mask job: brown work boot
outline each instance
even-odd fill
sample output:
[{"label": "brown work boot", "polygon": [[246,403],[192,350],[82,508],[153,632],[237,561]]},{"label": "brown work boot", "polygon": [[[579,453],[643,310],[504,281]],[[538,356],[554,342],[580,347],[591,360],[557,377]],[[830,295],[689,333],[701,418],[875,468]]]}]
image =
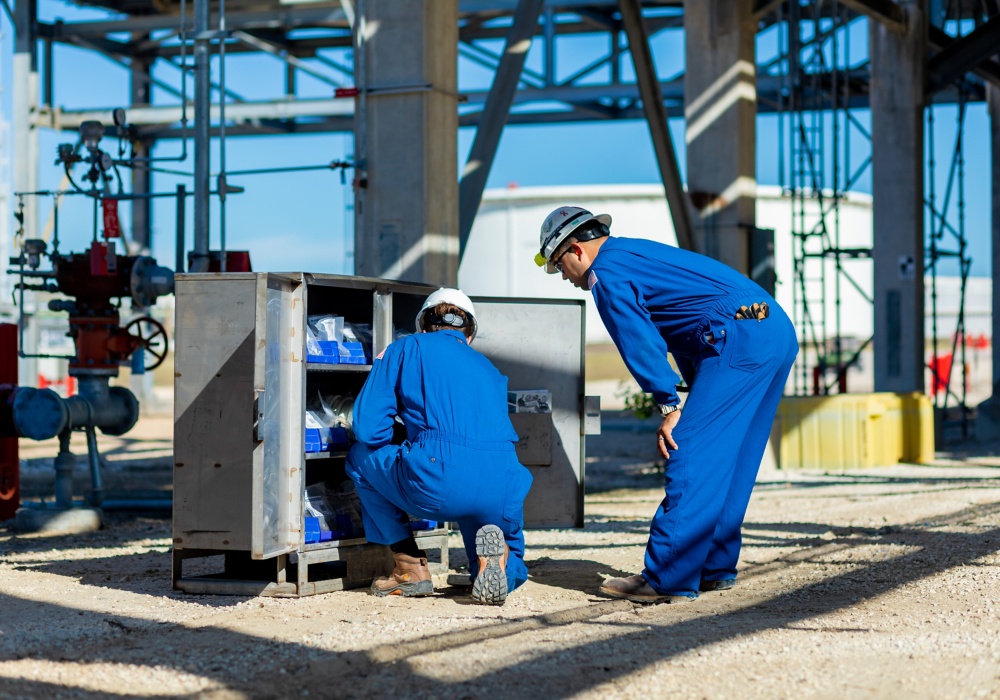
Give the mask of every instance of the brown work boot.
[{"label": "brown work boot", "polygon": [[624,578],[608,579],[600,587],[600,592],[611,597],[622,598],[634,602],[647,604],[652,603],[682,603],[691,602],[697,598],[680,595],[664,595],[659,593],[651,587],[641,574]]},{"label": "brown work boot", "polygon": [[387,577],[380,577],[373,582],[371,588],[371,594],[381,597],[392,595],[399,595],[409,597],[424,596],[434,594],[433,583],[426,557],[416,557],[401,553],[393,553],[395,564],[392,574]]},{"label": "brown work boot", "polygon": [[476,536],[476,551],[478,559],[478,571],[471,592],[473,599],[480,603],[490,605],[504,605],[508,591],[506,572],[506,566],[509,555],[509,548],[505,541],[503,533],[497,525],[487,524],[478,530]]}]

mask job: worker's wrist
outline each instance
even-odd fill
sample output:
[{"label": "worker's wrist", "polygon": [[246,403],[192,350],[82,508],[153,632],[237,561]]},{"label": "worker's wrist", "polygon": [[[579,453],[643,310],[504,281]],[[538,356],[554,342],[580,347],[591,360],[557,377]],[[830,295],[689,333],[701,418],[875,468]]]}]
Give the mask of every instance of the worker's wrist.
[{"label": "worker's wrist", "polygon": [[658,404],[658,408],[661,416],[665,418],[675,412],[680,411],[680,406],[677,404]]}]

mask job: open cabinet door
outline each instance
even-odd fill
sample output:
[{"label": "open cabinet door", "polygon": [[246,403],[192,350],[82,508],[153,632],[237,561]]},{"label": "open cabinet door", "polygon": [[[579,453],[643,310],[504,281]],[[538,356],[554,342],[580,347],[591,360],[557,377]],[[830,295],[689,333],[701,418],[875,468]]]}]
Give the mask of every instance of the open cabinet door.
[{"label": "open cabinet door", "polygon": [[251,531],[251,556],[257,560],[296,550],[302,540],[302,479],[304,452],[303,402],[305,349],[303,286],[300,279],[271,274],[258,276],[256,295],[257,332],[254,363],[255,421],[255,446],[253,460],[253,499]]},{"label": "open cabinet door", "polygon": [[540,300],[475,297],[474,301],[480,329],[473,346],[488,357],[508,379],[508,400],[512,423],[520,438],[517,450],[519,459],[532,473],[534,481],[525,503],[525,526],[534,528],[583,527],[585,442],[584,434],[584,302],[577,300]]}]

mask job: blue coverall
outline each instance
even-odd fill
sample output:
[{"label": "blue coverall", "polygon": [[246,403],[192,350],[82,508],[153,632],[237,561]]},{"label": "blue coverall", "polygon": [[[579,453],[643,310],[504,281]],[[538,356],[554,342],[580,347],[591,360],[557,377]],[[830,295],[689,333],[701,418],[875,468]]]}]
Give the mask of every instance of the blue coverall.
[{"label": "blue coverall", "polygon": [[[482,354],[470,347],[461,331],[441,330],[406,337],[391,343],[374,365],[354,405],[353,429],[357,442],[348,453],[346,470],[358,490],[367,540],[375,543],[392,544],[410,537],[408,514],[434,520],[459,523],[473,577],[477,574],[476,531],[485,524],[495,524],[502,530],[510,552],[506,568],[509,592],[528,580],[524,562],[523,503],[532,482],[531,473],[517,460],[514,444],[518,439],[507,413],[507,379]],[[394,418],[398,415],[406,427],[407,440],[400,445],[391,444]]]},{"label": "blue coverall", "polygon": [[[669,350],[690,389],[681,418],[672,434],[677,445],[666,464],[665,497],[652,519],[645,557],[644,579],[660,594],[697,597],[700,581],[734,580],[741,546],[741,527],[784,384],[798,350],[794,327],[777,303],[758,285],[726,265],[708,257],[652,241],[609,237],[599,250],[587,277],[598,311],[632,376],[660,404],[677,405],[677,376],[666,359]],[[734,319],[739,307],[761,302],[769,304],[770,316],[762,321]]]}]

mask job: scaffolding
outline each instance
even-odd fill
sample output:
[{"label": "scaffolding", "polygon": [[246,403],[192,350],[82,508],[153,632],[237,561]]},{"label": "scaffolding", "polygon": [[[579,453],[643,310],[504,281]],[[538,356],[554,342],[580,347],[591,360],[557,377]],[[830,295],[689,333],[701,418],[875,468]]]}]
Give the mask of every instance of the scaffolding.
[{"label": "scaffolding", "polygon": [[[843,293],[848,286],[871,305],[871,291],[861,276],[870,273],[870,265],[860,266],[854,263],[871,257],[870,245],[852,245],[843,239],[841,229],[841,205],[871,165],[870,133],[857,114],[862,91],[858,80],[866,70],[867,60],[851,64],[851,25],[859,18],[836,0],[821,1],[806,7],[796,1],[779,8],[779,55],[768,68],[780,76],[783,83],[778,109],[779,141],[779,180],[791,203],[793,260],[792,313],[801,349],[792,377],[795,394],[825,394],[847,392],[847,369],[858,362],[862,352],[870,345],[871,339],[845,338],[843,327]],[[858,161],[853,151],[858,140],[869,154]]]},{"label": "scaffolding", "polygon": [[[925,119],[927,139],[925,171],[927,186],[925,205],[927,226],[926,267],[929,283],[931,339],[929,367],[933,402],[940,415],[942,434],[956,430],[964,440],[969,437],[973,421],[973,410],[968,404],[969,374],[965,309],[971,263],[965,213],[965,132],[968,104],[977,97],[978,89],[964,75],[951,84],[958,100],[947,94],[942,101],[940,92],[929,93]],[[961,38],[980,26],[983,15],[988,15],[988,8],[978,0],[951,0],[932,4],[930,22],[951,37]],[[942,268],[950,263],[957,269],[959,280],[958,308],[953,324],[947,324],[939,304],[939,278]],[[954,112],[955,126],[954,142],[946,149],[944,163],[938,163],[939,150],[935,127],[942,112]],[[942,108],[940,101],[952,103]]]}]

